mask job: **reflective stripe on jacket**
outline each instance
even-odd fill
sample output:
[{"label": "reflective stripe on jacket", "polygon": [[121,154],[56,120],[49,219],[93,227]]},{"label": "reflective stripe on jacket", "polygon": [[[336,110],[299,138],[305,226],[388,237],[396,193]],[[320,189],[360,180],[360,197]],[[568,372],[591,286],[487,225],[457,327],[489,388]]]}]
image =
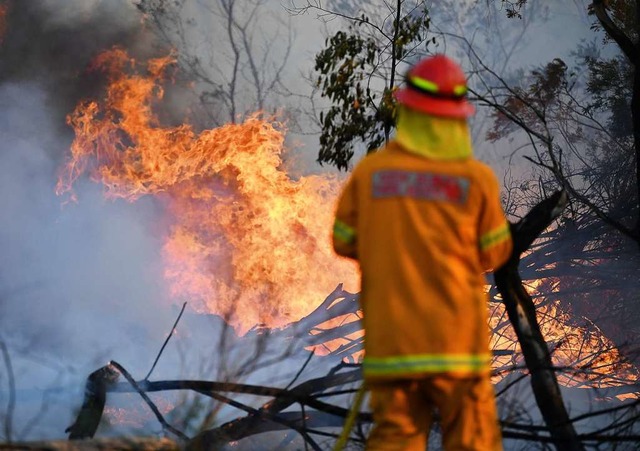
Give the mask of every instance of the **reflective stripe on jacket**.
[{"label": "reflective stripe on jacket", "polygon": [[364,377],[400,377],[428,373],[474,374],[488,371],[490,359],[484,272],[500,266],[510,255],[512,244],[508,225],[499,198],[499,186],[491,168],[472,158],[437,160],[409,152],[392,140],[385,148],[364,158],[355,168],[338,202],[333,237],[334,248],[338,254],[357,259],[361,270],[361,304],[364,312],[365,346]]}]

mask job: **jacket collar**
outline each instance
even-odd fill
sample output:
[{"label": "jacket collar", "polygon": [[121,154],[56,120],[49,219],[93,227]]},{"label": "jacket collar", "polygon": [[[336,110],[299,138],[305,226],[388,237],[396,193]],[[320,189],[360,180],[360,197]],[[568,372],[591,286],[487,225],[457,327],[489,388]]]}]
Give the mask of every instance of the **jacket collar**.
[{"label": "jacket collar", "polygon": [[472,145],[467,121],[463,119],[433,116],[406,108],[400,105],[398,111],[397,130],[395,139],[406,151],[428,158],[438,160],[460,160],[472,157]]}]

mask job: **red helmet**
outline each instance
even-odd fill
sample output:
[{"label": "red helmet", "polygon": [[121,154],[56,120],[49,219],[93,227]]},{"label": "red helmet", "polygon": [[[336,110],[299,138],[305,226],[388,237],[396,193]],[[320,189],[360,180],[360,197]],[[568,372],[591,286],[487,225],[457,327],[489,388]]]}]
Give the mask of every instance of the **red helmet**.
[{"label": "red helmet", "polygon": [[467,88],[465,74],[457,63],[443,55],[437,55],[420,61],[409,70],[406,76],[406,85],[394,94],[399,103],[409,108],[432,115],[457,118],[465,118],[474,114],[475,108],[466,99]]}]

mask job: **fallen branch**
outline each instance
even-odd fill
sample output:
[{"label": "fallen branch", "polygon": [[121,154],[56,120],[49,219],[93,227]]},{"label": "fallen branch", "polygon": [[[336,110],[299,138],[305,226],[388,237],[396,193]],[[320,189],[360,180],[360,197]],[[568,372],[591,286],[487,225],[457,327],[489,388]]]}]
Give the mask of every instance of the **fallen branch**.
[{"label": "fallen branch", "polygon": [[[263,430],[265,420],[273,421],[280,412],[296,403],[312,405],[309,401],[315,393],[320,393],[332,387],[343,385],[361,380],[361,370],[355,370],[344,373],[330,373],[329,375],[304,382],[291,389],[287,395],[279,396],[266,403],[259,409],[245,417],[234,420],[214,429],[208,430],[199,434],[188,444],[187,449],[191,451],[200,450],[216,450],[225,444],[257,433]],[[333,406],[336,410],[331,413],[340,419],[339,425],[341,425],[349,411]],[[300,420],[305,421],[305,415],[301,415]]]},{"label": "fallen branch", "polygon": [[[328,389],[361,380],[361,372],[359,368],[344,372],[332,371],[326,376],[305,381],[290,389],[285,389],[255,385],[220,382],[182,380],[174,381],[135,381],[127,371],[116,362],[112,361],[106,366],[92,373],[87,382],[84,402],[75,423],[65,431],[71,433],[69,438],[75,440],[93,437],[98,426],[103,413],[107,392],[136,392],[142,396],[165,429],[170,431],[183,440],[189,438],[166,422],[146,393],[151,392],[179,390],[191,390],[245,411],[249,415],[204,432],[194,439],[193,443],[212,444],[209,449],[216,449],[218,445],[269,430],[278,430],[286,427],[301,432],[309,442],[308,430],[300,428],[288,411],[285,416],[281,411],[296,403],[314,409],[315,412],[298,413],[298,420],[306,422],[308,427],[320,426],[319,419],[335,418],[324,426],[340,425],[348,413],[347,409],[324,402],[316,398],[315,394],[325,394]],[[219,394],[221,391],[272,397],[273,399],[258,409],[250,407]],[[370,422],[372,418],[367,414],[360,414],[359,421]],[[119,372],[127,379],[128,383],[116,383]]]},{"label": "fallen branch", "polygon": [[163,427],[164,429],[169,431],[184,441],[189,440],[186,435],[169,424],[166,421],[156,406],[146,394],[132,376],[118,363],[112,360],[108,365],[116,368],[118,372],[120,372],[147,404]]},{"label": "fallen branch", "polygon": [[[348,409],[323,401],[330,397],[352,395],[355,390],[347,385],[361,383],[360,365],[340,364],[325,376],[291,386],[300,378],[308,359],[286,388],[279,388],[236,383],[189,380],[167,381],[135,381],[129,376],[129,384],[119,383],[109,379],[110,373],[107,367],[92,373],[87,384],[87,392],[81,413],[71,429],[75,437],[92,436],[102,415],[107,392],[125,392],[136,391],[142,395],[146,392],[174,390],[191,390],[243,411],[246,415],[200,433],[187,444],[189,450],[218,450],[224,445],[259,433],[289,429],[302,436],[307,447],[319,449],[312,435],[336,437],[336,434],[318,430],[322,427],[340,427],[348,413]],[[551,362],[551,354],[537,322],[535,305],[523,286],[519,273],[520,256],[562,210],[567,200],[565,192],[558,192],[534,207],[524,219],[512,226],[514,250],[510,260],[495,275],[497,285],[521,346],[527,368],[513,366],[512,371],[528,370],[535,397],[546,425],[503,423],[504,437],[553,444],[561,450],[583,450],[583,444],[623,441],[633,441],[635,435],[630,433],[624,436],[604,435],[617,425],[589,433],[577,435],[573,427],[574,422],[633,408],[638,403],[631,403],[572,418],[566,412],[555,373],[563,369],[554,368]],[[344,335],[356,331],[354,323],[322,329],[328,320],[359,314],[358,295],[345,292],[340,284],[318,308],[306,317],[279,330],[256,328],[246,335],[258,334],[293,342],[292,338],[299,338],[304,346],[319,345],[329,339],[343,338],[346,342],[332,352],[339,353],[360,349],[362,338],[349,340]],[[242,403],[222,393],[235,393],[272,398],[258,408]],[[360,413],[358,417],[359,427],[372,421],[371,414]],[[635,384],[610,390],[627,392],[636,390]],[[522,379],[517,379],[505,386],[505,391]],[[295,404],[300,404],[300,411],[290,411]],[[320,334],[310,335],[311,330],[321,330]],[[103,379],[97,376],[105,372]],[[511,354],[506,349],[502,354]],[[585,371],[585,367],[575,371]]]}]

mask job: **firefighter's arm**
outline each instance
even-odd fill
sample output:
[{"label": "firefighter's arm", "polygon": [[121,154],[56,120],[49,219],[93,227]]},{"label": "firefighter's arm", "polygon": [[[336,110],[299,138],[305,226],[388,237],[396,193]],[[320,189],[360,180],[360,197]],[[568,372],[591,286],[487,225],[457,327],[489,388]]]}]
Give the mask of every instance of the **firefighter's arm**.
[{"label": "firefighter's arm", "polygon": [[489,271],[497,269],[507,261],[511,254],[513,245],[510,231],[510,227],[501,204],[500,199],[499,185],[493,173],[489,172],[484,182],[484,203],[479,226],[479,245],[481,261],[484,270]]},{"label": "firefighter's arm", "polygon": [[354,259],[357,259],[357,223],[358,211],[356,181],[354,172],[342,191],[337,205],[332,237],[333,247],[336,253],[342,256]]}]

